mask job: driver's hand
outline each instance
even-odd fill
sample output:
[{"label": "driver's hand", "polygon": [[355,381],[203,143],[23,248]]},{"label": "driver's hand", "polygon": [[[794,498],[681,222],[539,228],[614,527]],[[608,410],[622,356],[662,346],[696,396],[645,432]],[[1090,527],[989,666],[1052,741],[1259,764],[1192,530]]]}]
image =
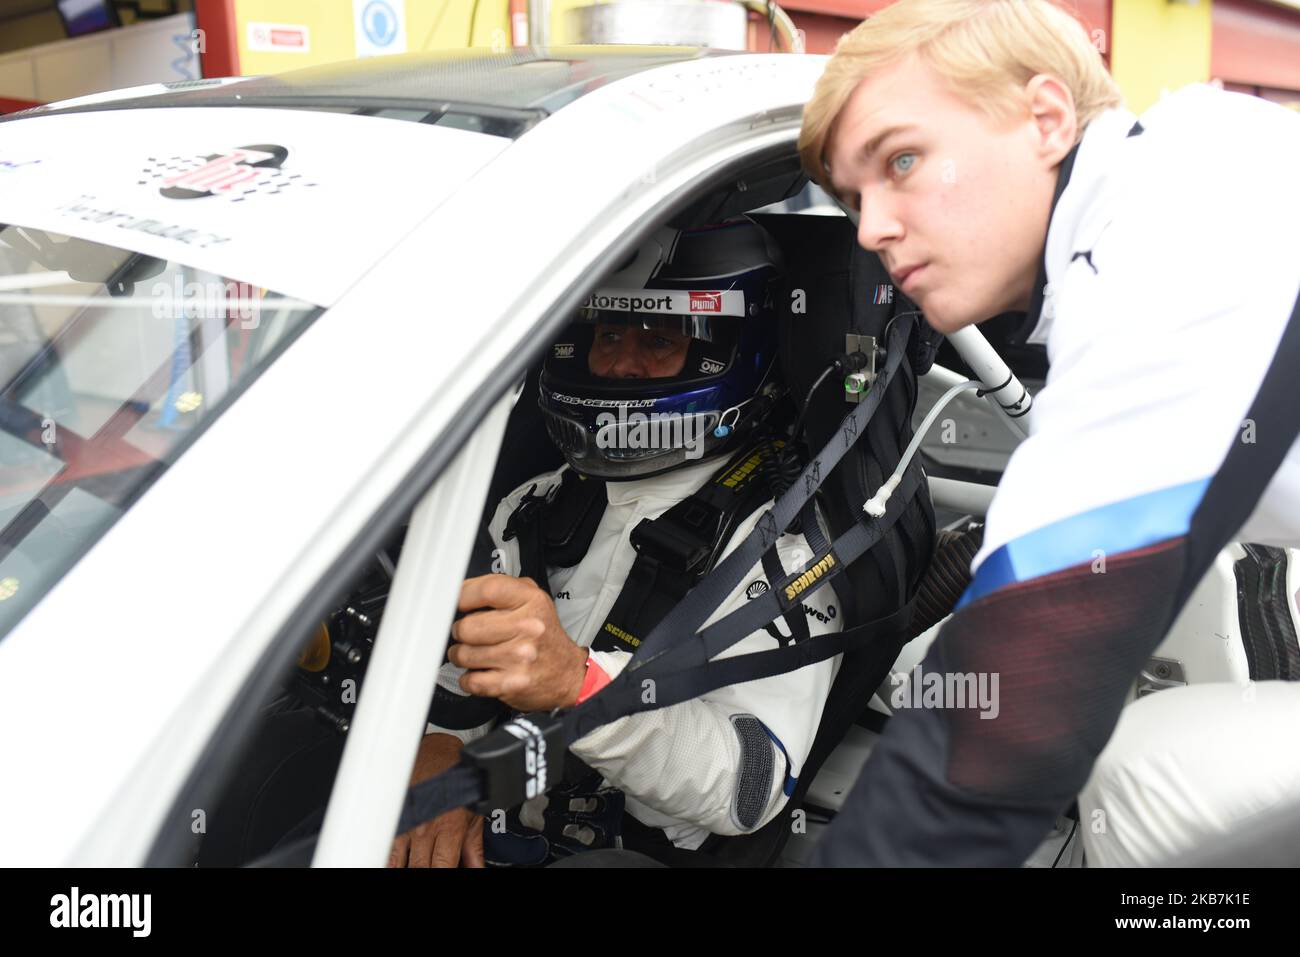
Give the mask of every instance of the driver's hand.
[{"label": "driver's hand", "polygon": [[460,680],[460,687],[469,694],[495,698],[518,711],[539,711],[575,705],[586,677],[588,650],[577,645],[562,627],[552,597],[530,579],[494,574],[469,579],[463,583],[458,608],[467,615],[452,624],[453,643],[448,651],[448,660],[467,670]]},{"label": "driver's hand", "polygon": [[388,866],[396,868],[407,867],[453,868],[459,865],[467,867],[484,867],[483,833],[484,819],[463,808],[456,808],[397,837],[394,842]]},{"label": "driver's hand", "polygon": [[[484,819],[462,807],[447,812],[397,837],[393,842],[388,867],[455,867],[459,864],[469,867],[484,867],[483,834]],[[411,785],[416,784],[455,765],[459,759],[462,743],[455,736],[433,732],[422,739],[411,777]]]}]

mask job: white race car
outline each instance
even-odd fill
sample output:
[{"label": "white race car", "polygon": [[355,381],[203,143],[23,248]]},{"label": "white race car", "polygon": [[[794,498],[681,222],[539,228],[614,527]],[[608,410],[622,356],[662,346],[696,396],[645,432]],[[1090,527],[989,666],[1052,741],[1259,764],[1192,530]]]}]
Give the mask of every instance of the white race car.
[{"label": "white race car", "polygon": [[[313,864],[381,866],[387,857],[481,511],[503,470],[519,479],[531,473],[523,452],[502,444],[521,379],[574,309],[647,233],[676,216],[709,222],[780,203],[793,216],[806,196],[795,150],[802,108],[825,62],[817,56],[593,49],[504,55],[384,58],[266,78],[179,84],[48,106],[0,121],[0,732],[0,863],[8,865],[177,865],[192,861],[210,797],[224,786],[264,704],[303,666],[322,680],[302,648],[324,620],[335,623],[321,653],[365,666],[364,693],[345,707],[319,706],[347,737]],[[1289,667],[1298,573],[1287,552],[1239,549],[1222,557],[1142,680],[1145,689],[1180,681],[1241,680]],[[809,803],[834,812],[870,746],[871,732],[856,727],[810,788]],[[951,478],[931,488],[952,519],[979,514],[991,490]],[[371,584],[387,599],[382,616],[354,597]],[[904,674],[924,649],[916,640],[895,669]],[[796,860],[818,832],[813,827],[786,854]],[[411,531],[399,556],[388,547],[408,521]],[[973,345],[962,353],[977,367],[989,357]],[[1221,643],[1187,636],[1210,629]]]}]

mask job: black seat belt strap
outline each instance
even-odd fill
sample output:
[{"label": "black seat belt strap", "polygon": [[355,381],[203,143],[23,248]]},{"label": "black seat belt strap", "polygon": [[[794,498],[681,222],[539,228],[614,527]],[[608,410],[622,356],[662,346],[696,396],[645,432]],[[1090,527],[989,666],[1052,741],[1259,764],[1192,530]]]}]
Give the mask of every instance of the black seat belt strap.
[{"label": "black seat belt strap", "polygon": [[[672,644],[693,634],[738,585],[746,572],[761,560],[762,554],[775,545],[781,534],[814,494],[824,476],[828,475],[865,431],[869,420],[879,406],[906,352],[906,345],[915,321],[915,314],[903,313],[894,320],[888,343],[885,367],[865,396],[843,421],[837,433],[807,465],[791,488],[762,516],[749,536],[714,568],[713,572],[690,593],[643,641],[634,657],[646,661]],[[889,502],[898,506],[911,496],[896,492]]]},{"label": "black seat belt strap", "polygon": [[545,495],[534,495],[537,485],[533,484],[508,519],[503,534],[504,540],[519,539],[520,576],[530,578],[549,594],[550,590],[544,547],[542,524],[543,512],[547,499]]},{"label": "black seat belt strap", "polygon": [[910,627],[913,605],[909,603],[901,609],[886,617],[840,632],[828,632],[775,649],[711,660],[702,665],[692,662],[671,670],[656,668],[648,675],[638,675],[633,682],[614,682],[581,706],[585,713],[577,717],[577,708],[562,716],[567,740],[575,741],[596,728],[625,716],[671,706],[696,698],[719,688],[783,674],[902,635]]},{"label": "black seat belt strap", "polygon": [[601,629],[592,640],[591,648],[596,651],[625,651],[634,652],[646,633],[638,623],[645,622],[651,625],[664,617],[678,601],[686,595],[697,578],[690,571],[673,567],[667,562],[640,552],[631,569]]},{"label": "black seat belt strap", "polygon": [[[789,638],[780,634],[775,618],[762,627],[782,646],[793,640],[796,644],[805,641],[811,636],[806,616],[801,605],[797,604],[792,608],[786,610],[782,615],[790,631]],[[776,547],[763,554],[762,567],[770,586],[768,591],[780,587],[787,577],[776,549]]]},{"label": "black seat belt strap", "polygon": [[822,554],[829,550],[830,545],[823,532],[817,517],[815,498],[810,498],[805,504],[800,514],[800,520],[802,531],[810,547],[815,554]]},{"label": "black seat belt strap", "polygon": [[549,567],[571,567],[585,555],[605,510],[607,500],[603,481],[585,478],[569,468],[563,472],[560,483],[544,494],[535,494],[537,483],[532,484],[508,518],[502,536],[505,541],[519,539],[520,575],[532,579],[549,594]]},{"label": "black seat belt strap", "polygon": [[396,832],[400,834],[453,808],[475,804],[483,795],[484,783],[478,770],[467,765],[459,765],[410,787],[404,801]]},{"label": "black seat belt strap", "polygon": [[924,479],[924,474],[918,463],[908,470],[898,489],[888,502],[886,514],[879,519],[865,519],[843,534],[820,556],[816,556],[803,568],[791,574],[780,588],[774,588],[726,617],[708,626],[698,633],[695,640],[682,643],[683,652],[704,656],[706,662],[761,625],[765,615],[775,616],[832,581],[850,564],[880,541],[902,512]]},{"label": "black seat belt strap", "polygon": [[[730,614],[641,664],[635,658],[604,690],[563,715],[567,741],[573,741],[608,722],[632,713],[658,709],[668,700],[659,693],[658,683],[662,675],[706,668],[721,653],[837,577],[845,567],[876,544],[900,516],[925,476],[917,461],[907,472],[895,495],[889,499],[884,517],[860,522],[834,542],[824,556]],[[734,656],[724,660],[742,662],[755,656],[751,654]],[[740,664],[729,666],[727,673],[746,668]],[[795,643],[793,648],[819,639]],[[741,678],[752,681],[761,674]]]},{"label": "black seat belt strap", "polygon": [[630,542],[637,555],[623,587],[590,647],[597,651],[620,650],[634,652],[648,633],[705,577],[732,536],[734,528],[771,497],[762,475],[762,457],[768,453],[765,442],[737,452],[699,489],[654,519],[643,519],[631,533]]}]

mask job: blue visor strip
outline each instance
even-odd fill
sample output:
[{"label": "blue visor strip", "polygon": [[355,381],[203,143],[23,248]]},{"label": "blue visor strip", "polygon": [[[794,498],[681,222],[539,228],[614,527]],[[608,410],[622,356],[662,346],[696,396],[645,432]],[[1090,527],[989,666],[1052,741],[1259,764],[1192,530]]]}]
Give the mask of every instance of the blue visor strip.
[{"label": "blue visor strip", "polygon": [[1099,550],[1105,556],[1117,555],[1184,535],[1188,532],[1192,516],[1202,499],[1210,481],[1208,477],[1106,505],[1063,519],[1008,542],[985,559],[956,607],[961,608],[1005,586],[1048,575],[1097,558]]}]

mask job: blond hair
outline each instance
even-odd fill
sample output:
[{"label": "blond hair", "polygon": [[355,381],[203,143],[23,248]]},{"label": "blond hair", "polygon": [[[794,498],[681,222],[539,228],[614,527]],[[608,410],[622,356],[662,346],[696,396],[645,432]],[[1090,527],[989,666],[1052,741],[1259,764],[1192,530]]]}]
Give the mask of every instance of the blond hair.
[{"label": "blond hair", "polygon": [[1026,109],[1023,88],[1035,74],[1049,74],[1061,80],[1072,94],[1081,134],[1091,120],[1108,108],[1122,105],[1122,95],[1080,21],[1052,0],[898,0],[842,37],[804,111],[798,147],[806,173],[818,184],[832,192],[825,166],[825,150],[836,119],[861,81],[911,54],[917,54],[948,82],[956,95],[996,118],[1008,118]]}]

